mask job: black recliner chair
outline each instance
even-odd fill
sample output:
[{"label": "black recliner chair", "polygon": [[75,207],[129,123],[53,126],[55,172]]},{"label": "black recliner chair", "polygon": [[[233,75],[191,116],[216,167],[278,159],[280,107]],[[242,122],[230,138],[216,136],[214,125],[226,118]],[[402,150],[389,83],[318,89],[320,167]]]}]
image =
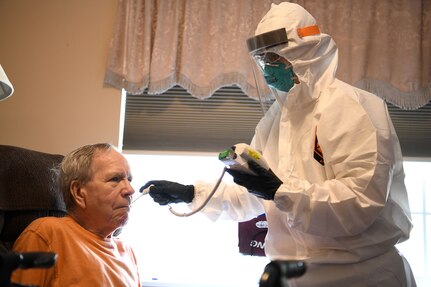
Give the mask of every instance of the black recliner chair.
[{"label": "black recliner chair", "polygon": [[58,192],[56,179],[53,170],[63,159],[63,155],[45,153],[14,146],[0,145],[0,287],[10,286],[9,278],[13,270],[17,268],[46,268],[55,263],[56,255],[51,253],[26,253],[20,254],[12,252],[12,247],[15,241],[24,229],[34,220],[40,217],[49,216],[61,217],[66,215],[66,210],[62,195]]}]

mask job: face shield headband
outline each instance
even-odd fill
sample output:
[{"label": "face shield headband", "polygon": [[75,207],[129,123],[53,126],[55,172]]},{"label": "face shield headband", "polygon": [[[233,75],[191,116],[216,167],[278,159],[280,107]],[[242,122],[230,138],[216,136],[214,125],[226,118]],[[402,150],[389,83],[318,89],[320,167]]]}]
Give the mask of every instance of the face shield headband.
[{"label": "face shield headband", "polygon": [[[285,44],[289,42],[285,28],[278,29],[261,34],[248,39],[247,44],[248,50],[251,55],[261,53],[270,48],[278,45]],[[306,27],[296,29],[299,39],[307,36],[319,35],[320,33],[319,27],[317,25],[308,26]]]}]

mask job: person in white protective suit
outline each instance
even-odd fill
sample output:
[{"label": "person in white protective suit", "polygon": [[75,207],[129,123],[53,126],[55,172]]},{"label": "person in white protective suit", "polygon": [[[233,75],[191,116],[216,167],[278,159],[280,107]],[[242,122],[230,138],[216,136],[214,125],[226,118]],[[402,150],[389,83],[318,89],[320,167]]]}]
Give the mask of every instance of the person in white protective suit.
[{"label": "person in white protective suit", "polygon": [[[264,212],[267,216],[268,232],[265,243],[265,255],[272,260],[305,260],[308,269],[303,276],[291,280],[292,286],[388,286],[416,286],[409,264],[396,248],[394,244],[407,240],[412,226],[404,177],[400,145],[384,101],[377,96],[349,85],[335,78],[338,56],[337,46],[330,36],[320,32],[315,20],[307,11],[297,4],[285,2],[278,5],[272,4],[271,8],[257,26],[254,38],[249,39],[248,46],[251,54],[264,73],[266,82],[277,91],[277,100],[257,125],[251,146],[262,153],[271,169],[267,170],[248,162],[257,175],[246,174],[235,170],[228,170],[237,184],[221,184],[214,196],[201,212],[214,220],[227,217],[240,221],[248,220]],[[144,185],[140,191],[150,186],[150,196],[161,205],[187,201],[192,209],[205,201],[214,184],[198,182],[193,185],[184,185],[170,181],[154,180]]]}]

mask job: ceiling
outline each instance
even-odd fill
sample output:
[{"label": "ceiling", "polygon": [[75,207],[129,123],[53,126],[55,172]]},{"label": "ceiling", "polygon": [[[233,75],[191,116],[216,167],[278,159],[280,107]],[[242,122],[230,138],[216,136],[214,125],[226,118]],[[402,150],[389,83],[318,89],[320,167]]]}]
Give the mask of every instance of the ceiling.
[{"label": "ceiling", "polygon": [[[123,146],[124,150],[192,151],[211,152],[219,152],[234,144],[241,142],[250,142],[254,132],[254,128],[262,115],[260,104],[247,96],[236,86],[222,88],[209,98],[205,100],[200,100],[193,97],[183,88],[176,86],[161,95],[127,95]],[[431,101],[425,106],[415,110],[403,110],[391,104],[387,105],[400,141],[404,157],[431,159]]]}]

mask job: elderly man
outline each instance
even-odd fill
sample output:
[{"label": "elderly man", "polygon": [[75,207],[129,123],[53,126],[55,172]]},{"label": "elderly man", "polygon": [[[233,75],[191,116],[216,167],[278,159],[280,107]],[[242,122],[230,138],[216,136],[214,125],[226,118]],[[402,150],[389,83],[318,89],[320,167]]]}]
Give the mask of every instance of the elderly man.
[{"label": "elderly man", "polygon": [[102,143],[81,147],[67,155],[63,160],[59,168],[59,188],[63,194],[68,213],[65,218],[45,217],[34,221],[26,228],[17,240],[13,248],[16,252],[55,252],[58,256],[57,264],[51,269],[40,269],[18,270],[13,274],[12,281],[21,284],[43,286],[141,286],[136,259],[132,249],[120,240],[112,236],[113,232],[127,223],[131,200],[134,190],[130,183],[132,178],[128,162],[123,155],[117,151],[109,144]]}]

